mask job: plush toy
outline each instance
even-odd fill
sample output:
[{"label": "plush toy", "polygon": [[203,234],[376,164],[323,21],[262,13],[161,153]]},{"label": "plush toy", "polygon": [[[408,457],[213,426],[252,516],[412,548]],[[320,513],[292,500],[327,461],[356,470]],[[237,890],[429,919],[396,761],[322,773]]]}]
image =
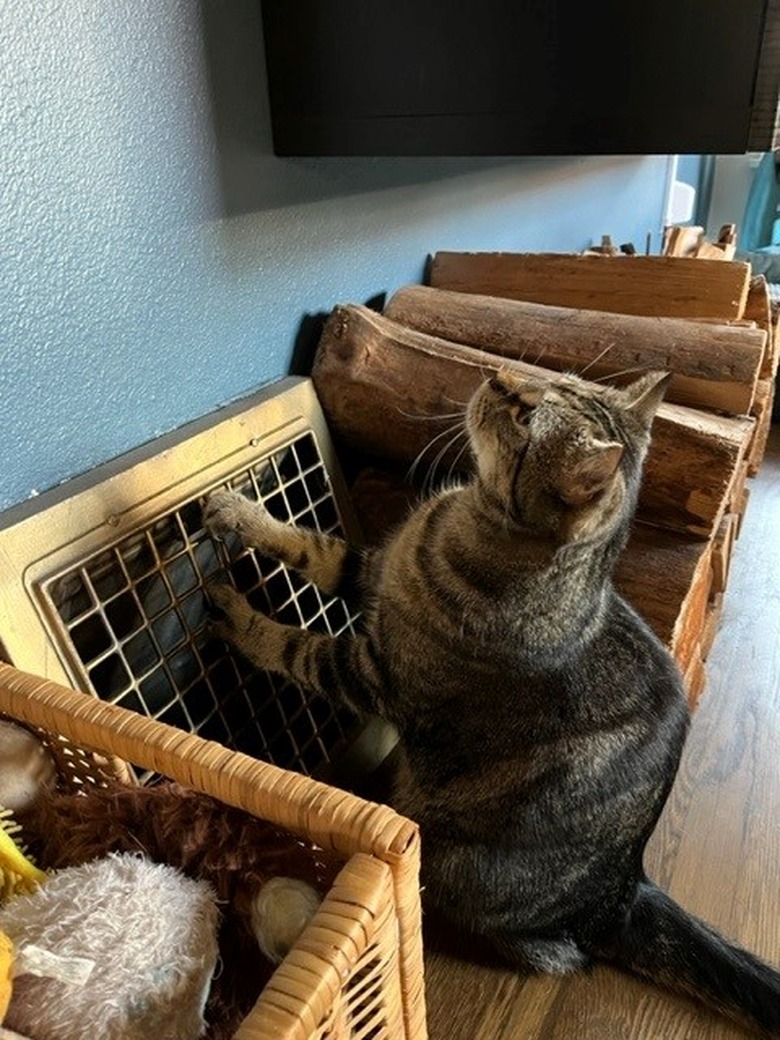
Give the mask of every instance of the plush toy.
[{"label": "plush toy", "polygon": [[0,1023],[3,1022],[10,1001],[12,990],[13,952],[13,944],[9,936],[0,930]]},{"label": "plush toy", "polygon": [[0,912],[0,927],[13,943],[13,987],[4,1026],[40,1040],[188,1040],[198,1040],[205,1032],[204,1008],[217,959],[218,912],[213,891],[206,881],[195,881],[171,867],[153,862],[138,854],[117,854],[85,864],[56,871],[34,892],[13,897]]},{"label": "plush toy", "polygon": [[[17,893],[34,891],[39,883],[47,877],[25,856],[25,851],[16,844],[13,836],[22,829],[14,820],[9,810],[0,807],[0,908]],[[11,938],[4,932],[0,930],[0,1025],[3,1021],[11,998],[13,986],[14,958],[14,947]],[[0,1040],[12,1040],[9,1031],[0,1027]]]},{"label": "plush toy", "polygon": [[219,934],[221,970],[212,984],[206,1012],[209,1040],[231,1037],[256,1000],[278,960],[283,957],[314,912],[343,861],[256,817],[166,780],[150,787],[131,787],[117,783],[105,788],[91,788],[75,794],[52,793],[37,802],[34,812],[25,816],[25,835],[40,865],[48,870],[84,863],[111,852],[142,852],[152,860],[169,864],[192,878],[207,880],[215,891],[221,911]]},{"label": "plush toy", "polygon": [[26,849],[14,840],[21,833],[21,827],[14,817],[14,813],[31,809],[55,781],[56,771],[53,759],[40,741],[26,728],[5,719],[0,719],[0,905],[17,890],[31,891],[46,877],[25,854]]},{"label": "plush toy", "polygon": [[17,891],[31,891],[45,879],[45,874],[37,868],[25,853],[25,849],[19,846],[14,839],[21,831],[21,827],[14,819],[9,809],[0,805],[0,906]]},{"label": "plush toy", "polygon": [[300,879],[278,876],[270,879],[256,890],[250,902],[250,923],[260,950],[274,963],[281,962],[316,912],[321,902],[321,897],[313,887]]},{"label": "plush toy", "polygon": [[[48,871],[81,865],[115,852],[142,852],[155,862],[168,864],[194,879],[206,880],[215,890],[220,906],[219,945],[222,968],[211,988],[206,1014],[209,1040],[230,1037],[251,1008],[276,964],[283,958],[319,905],[321,895],[330,885],[343,862],[284,830],[171,782],[136,788],[116,782],[104,788],[86,785],[76,793],[65,793],[57,788],[57,770],[53,758],[32,731],[13,722],[0,719],[0,804],[11,805],[37,862]],[[22,849],[10,843],[3,861],[3,833],[0,828],[0,889],[5,878],[8,891],[38,885],[45,876],[27,857],[20,875]]]}]

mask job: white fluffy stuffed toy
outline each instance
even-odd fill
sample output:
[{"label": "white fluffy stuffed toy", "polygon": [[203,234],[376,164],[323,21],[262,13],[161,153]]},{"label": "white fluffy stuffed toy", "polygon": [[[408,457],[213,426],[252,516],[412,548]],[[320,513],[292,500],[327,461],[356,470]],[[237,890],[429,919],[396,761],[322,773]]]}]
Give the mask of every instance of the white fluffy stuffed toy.
[{"label": "white fluffy stuffed toy", "polygon": [[260,949],[273,963],[281,963],[319,907],[321,899],[318,893],[308,884],[295,878],[275,877],[266,882],[255,895],[251,905],[251,925]]},{"label": "white fluffy stuffed toy", "polygon": [[12,939],[15,955],[13,994],[3,1026],[37,1040],[195,1040],[206,1032],[203,1012],[216,963],[218,912],[212,889],[206,882],[189,879],[179,871],[133,854],[113,854],[85,865],[57,870],[32,894],[15,896],[0,912],[0,928]]}]

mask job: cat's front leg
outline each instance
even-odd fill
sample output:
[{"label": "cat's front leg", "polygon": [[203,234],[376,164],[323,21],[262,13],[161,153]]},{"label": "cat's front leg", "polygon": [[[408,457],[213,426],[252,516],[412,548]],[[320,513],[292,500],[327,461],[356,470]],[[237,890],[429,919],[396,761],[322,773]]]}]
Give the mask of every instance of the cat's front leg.
[{"label": "cat's front leg", "polygon": [[255,666],[284,676],[303,688],[325,697],[333,702],[344,704],[357,713],[385,714],[381,677],[368,638],[364,635],[345,631],[336,637],[282,624],[253,609],[246,598],[228,584],[214,584],[208,588],[209,597],[225,616],[211,623],[212,632],[232,645]]},{"label": "cat's front leg", "polygon": [[262,502],[253,501],[233,490],[220,490],[210,495],[204,507],[203,518],[205,526],[214,537],[221,537],[230,532],[237,533],[246,546],[257,548],[265,554],[276,558],[296,570],[327,594],[350,596],[354,593],[355,580],[361,566],[362,554],[349,546],[343,539],[318,531],[281,522],[270,514]]}]

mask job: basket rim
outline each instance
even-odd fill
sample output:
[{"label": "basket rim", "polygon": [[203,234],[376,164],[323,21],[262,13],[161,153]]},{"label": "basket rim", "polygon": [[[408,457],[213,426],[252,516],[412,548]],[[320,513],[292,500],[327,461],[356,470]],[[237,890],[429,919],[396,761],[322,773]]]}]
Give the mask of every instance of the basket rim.
[{"label": "basket rim", "polygon": [[[419,877],[420,861],[419,825],[389,807],[256,759],[177,728],[0,662],[0,714],[66,738],[82,749],[155,772],[289,830],[350,860],[360,853],[390,873],[397,929],[398,963],[404,1036],[407,1040],[424,1040],[426,1034]],[[251,1017],[239,1033],[240,1040],[262,1040]]]}]

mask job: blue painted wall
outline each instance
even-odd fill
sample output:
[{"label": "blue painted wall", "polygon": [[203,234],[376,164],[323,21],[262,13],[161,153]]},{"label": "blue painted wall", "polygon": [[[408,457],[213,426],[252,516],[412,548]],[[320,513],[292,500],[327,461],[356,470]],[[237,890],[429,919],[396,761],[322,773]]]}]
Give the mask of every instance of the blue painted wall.
[{"label": "blue painted wall", "polygon": [[606,233],[642,248],[649,230],[657,249],[665,195],[666,157],[457,160],[282,160],[272,157],[257,4],[248,0],[23,0],[0,5],[0,166],[0,508],[16,503],[278,378],[288,370],[301,319],[345,301],[358,302],[421,278],[426,254],[439,249],[580,250]]}]

